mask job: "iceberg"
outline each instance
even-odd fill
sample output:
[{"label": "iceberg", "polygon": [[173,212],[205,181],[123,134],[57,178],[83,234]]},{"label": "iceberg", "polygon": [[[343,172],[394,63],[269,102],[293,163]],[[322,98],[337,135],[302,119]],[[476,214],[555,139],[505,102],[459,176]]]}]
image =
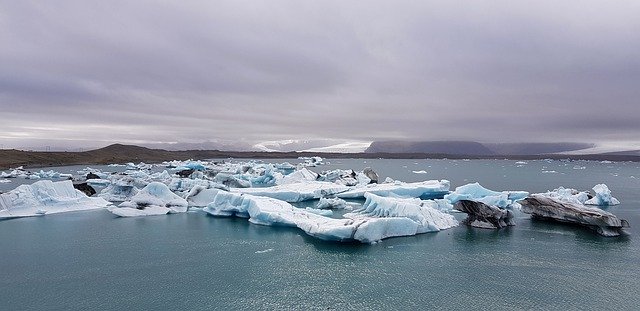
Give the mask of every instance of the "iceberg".
[{"label": "iceberg", "polygon": [[251,223],[272,226],[286,226],[297,227],[309,235],[320,239],[343,242],[358,241],[365,243],[374,243],[388,237],[413,235],[424,232],[437,231],[458,225],[453,216],[428,208],[417,205],[417,201],[407,202],[389,198],[383,198],[368,194],[368,202],[362,210],[352,213],[351,218],[335,219],[312,213],[307,210],[296,208],[284,201],[271,198],[228,192],[219,192],[212,203],[205,207],[204,211],[215,216],[232,216],[248,218]]},{"label": "iceberg", "polygon": [[445,199],[451,202],[451,204],[455,204],[459,201],[464,200],[468,200],[480,202],[490,206],[496,206],[500,208],[511,208],[514,203],[527,197],[530,193],[523,191],[507,191],[499,192],[487,189],[483,187],[478,183],[476,182],[457,187],[454,192],[444,196]]},{"label": "iceberg", "polygon": [[351,213],[346,214],[343,216],[354,220],[367,219],[385,219],[390,220],[390,223],[382,226],[371,226],[367,223],[355,233],[358,240],[358,234],[363,234],[362,239],[369,241],[374,241],[382,239],[386,237],[395,236],[412,235],[429,232],[435,232],[457,226],[459,224],[452,215],[437,210],[429,206],[423,205],[420,199],[414,198],[407,199],[383,197],[370,193],[365,193],[366,200],[362,208],[356,210]]},{"label": "iceberg", "polygon": [[576,204],[579,205],[583,205],[589,198],[589,194],[583,191],[579,191],[575,189],[560,187],[550,191],[545,192],[547,193],[541,193],[540,195],[556,200],[563,202]]},{"label": "iceberg", "polygon": [[29,185],[20,185],[17,188],[6,193],[0,194],[0,219],[5,218],[24,217],[75,211],[98,209],[107,207],[110,203],[101,198],[95,198],[89,197],[74,188],[73,183],[69,180],[54,182],[47,180],[42,180]]},{"label": "iceberg", "polygon": [[121,217],[149,216],[152,215],[163,215],[169,213],[183,213],[187,211],[188,205],[187,201],[174,193],[165,184],[158,182],[151,182],[146,187],[141,190],[128,201],[122,203],[117,207],[113,207],[108,210],[114,214]]},{"label": "iceberg", "polygon": [[533,194],[520,202],[522,212],[530,214],[535,218],[546,219],[566,223],[570,223],[585,226],[603,236],[611,237],[620,235],[624,233],[623,228],[629,227],[629,223],[625,219],[620,219],[615,215],[597,208],[588,207],[571,201],[563,201],[545,194]]},{"label": "iceberg", "polygon": [[206,188],[213,188],[220,189],[228,191],[229,189],[228,187],[222,184],[208,180],[204,179],[199,179],[177,178],[173,178],[169,183],[169,187],[171,191],[180,192],[189,191],[195,187],[198,186]]},{"label": "iceberg", "polygon": [[308,200],[318,199],[322,197],[330,196],[347,191],[349,188],[345,186],[329,182],[313,181],[299,183],[285,184],[270,187],[260,188],[235,188],[230,190],[233,192],[241,193],[267,197],[281,200],[287,202],[300,202]]},{"label": "iceberg", "polygon": [[112,182],[97,195],[102,198],[108,201],[113,202],[120,202],[125,201],[129,199],[138,193],[139,189],[135,185],[136,181],[134,178],[125,176],[125,177],[119,179]]},{"label": "iceberg", "polygon": [[317,209],[343,209],[347,208],[347,203],[345,200],[338,198],[333,198],[323,197],[319,199],[319,201],[316,206]]},{"label": "iceberg", "polygon": [[348,191],[337,194],[338,197],[345,199],[351,199],[364,198],[366,193],[371,193],[379,196],[390,197],[413,198],[421,198],[425,199],[440,198],[449,193],[450,183],[448,180],[431,180],[427,181],[410,183],[405,183],[397,181],[393,183],[373,184],[352,188]]},{"label": "iceberg", "polygon": [[598,184],[592,188],[595,193],[594,197],[584,202],[584,204],[590,205],[607,206],[616,205],[620,204],[619,200],[611,196],[611,192],[608,187],[604,184]]},{"label": "iceberg", "polygon": [[514,213],[510,210],[500,208],[495,206],[491,206],[481,202],[468,200],[459,200],[454,204],[454,209],[468,214],[468,217],[462,222],[465,224],[470,226],[479,228],[496,229],[502,228],[508,226],[514,226],[515,222],[513,221]]},{"label": "iceberg", "polygon": [[308,207],[306,207],[305,210],[311,213],[324,216],[329,217],[333,215],[333,211],[325,209],[319,209]]},{"label": "iceberg", "polygon": [[201,186],[197,185],[192,188],[186,196],[185,198],[187,201],[189,207],[205,207],[214,200],[215,196],[221,191],[225,191],[220,189],[214,188],[208,188]]},{"label": "iceberg", "polygon": [[315,181],[319,175],[313,172],[306,168],[304,168],[295,171],[290,174],[283,177],[276,183],[281,184],[286,184],[299,183],[309,181]]}]

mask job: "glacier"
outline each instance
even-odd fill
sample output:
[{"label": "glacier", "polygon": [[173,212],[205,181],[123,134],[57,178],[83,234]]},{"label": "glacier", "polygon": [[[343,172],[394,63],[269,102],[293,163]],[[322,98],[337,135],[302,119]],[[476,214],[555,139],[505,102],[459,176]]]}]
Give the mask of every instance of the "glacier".
[{"label": "glacier", "polygon": [[23,217],[77,211],[106,208],[111,203],[101,198],[97,198],[89,197],[74,188],[72,181],[68,180],[55,182],[48,180],[42,180],[29,185],[21,185],[9,192],[0,194],[0,219],[5,218]]}]

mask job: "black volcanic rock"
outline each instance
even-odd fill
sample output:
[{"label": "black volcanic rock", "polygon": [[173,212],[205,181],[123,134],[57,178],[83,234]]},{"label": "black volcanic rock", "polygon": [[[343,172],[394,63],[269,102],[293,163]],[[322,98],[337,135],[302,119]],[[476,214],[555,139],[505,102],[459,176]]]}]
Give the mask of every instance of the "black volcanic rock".
[{"label": "black volcanic rock", "polygon": [[89,172],[86,176],[86,178],[87,180],[92,179],[102,179],[99,176],[91,172]]},{"label": "black volcanic rock", "polygon": [[371,181],[370,183],[378,183],[379,179],[379,178],[378,174],[369,167],[367,167],[363,169],[363,174],[368,177]]},{"label": "black volcanic rock", "polygon": [[177,175],[182,178],[186,178],[190,176],[191,174],[195,172],[195,170],[193,169],[187,169],[185,170],[181,170],[183,171],[176,172],[176,176]]},{"label": "black volcanic rock", "polygon": [[88,196],[94,196],[92,195],[96,194],[96,190],[85,182],[86,183],[81,183],[73,184],[73,187],[76,189],[81,191]]},{"label": "black volcanic rock", "polygon": [[454,205],[454,209],[468,214],[468,217],[462,222],[465,224],[471,226],[480,228],[497,229],[509,226],[515,226],[515,222],[513,220],[514,215],[512,211],[488,205],[481,202],[466,200],[460,200]]}]

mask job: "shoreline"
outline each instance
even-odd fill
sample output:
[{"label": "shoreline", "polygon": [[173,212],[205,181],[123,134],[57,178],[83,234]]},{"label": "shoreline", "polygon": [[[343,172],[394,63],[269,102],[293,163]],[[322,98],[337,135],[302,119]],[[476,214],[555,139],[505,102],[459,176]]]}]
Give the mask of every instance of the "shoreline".
[{"label": "shoreline", "polygon": [[528,155],[500,155],[482,156],[420,153],[330,153],[308,152],[264,152],[254,151],[244,152],[209,150],[198,150],[170,151],[159,149],[151,149],[137,146],[116,144],[99,149],[80,152],[49,152],[12,150],[0,150],[0,171],[21,166],[28,168],[39,168],[74,165],[96,165],[133,162],[159,163],[164,161],[192,159],[196,160],[222,158],[271,159],[280,159],[317,156],[329,159],[343,158],[366,159],[452,159],[460,160],[465,159],[475,160],[484,159],[509,160],[540,160],[544,159],[563,160],[580,160],[626,162],[640,162],[640,156],[629,155],[603,154],[570,155],[560,154]]}]

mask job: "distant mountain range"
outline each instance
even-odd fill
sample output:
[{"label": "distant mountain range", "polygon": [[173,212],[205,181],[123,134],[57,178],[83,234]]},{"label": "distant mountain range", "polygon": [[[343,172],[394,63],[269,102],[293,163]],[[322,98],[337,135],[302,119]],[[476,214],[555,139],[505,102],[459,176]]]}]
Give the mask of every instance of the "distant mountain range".
[{"label": "distant mountain range", "polygon": [[535,155],[554,154],[592,148],[595,144],[583,143],[482,143],[470,141],[423,141],[419,142],[397,141],[375,141],[364,151],[367,153],[419,153],[438,154],[459,155],[482,156],[511,155]]}]

